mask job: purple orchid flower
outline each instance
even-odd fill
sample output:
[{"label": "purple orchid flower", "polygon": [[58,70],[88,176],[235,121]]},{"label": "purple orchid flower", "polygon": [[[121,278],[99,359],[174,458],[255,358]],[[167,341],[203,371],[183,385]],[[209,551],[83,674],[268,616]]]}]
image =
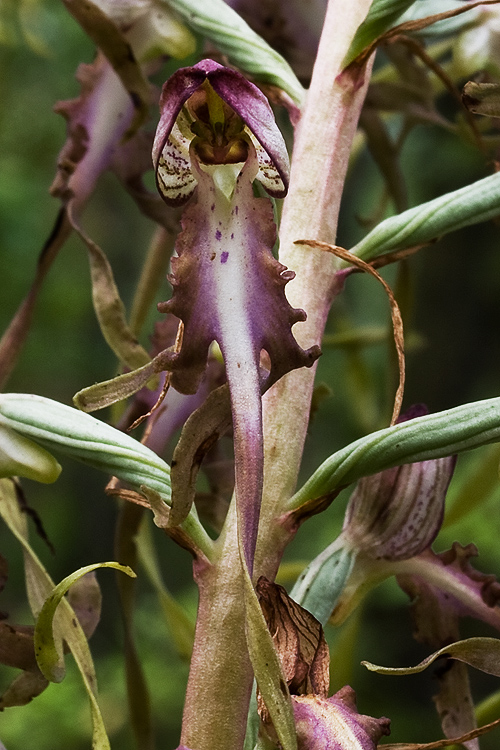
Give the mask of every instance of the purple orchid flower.
[{"label": "purple orchid flower", "polygon": [[319,355],[318,346],[303,351],[291,333],[292,324],[305,319],[305,312],[289,307],[283,288],[295,275],[274,259],[271,250],[276,238],[272,204],[267,198],[254,198],[253,183],[257,179],[272,197],[283,197],[287,192],[289,165],[285,144],[268,102],[260,90],[235,71],[208,59],[192,67],[179,70],[164,84],[160,104],[161,115],[153,147],[153,158],[158,188],[167,205],[178,205],[191,200],[184,213],[170,279],[174,290],[171,300],[158,306],[160,311],[174,314],[184,322],[183,347],[172,359],[172,385],[183,393],[195,393],[204,372],[210,345],[216,340],[223,354],[231,397],[235,445],[237,506],[246,561],[251,571],[262,491],[263,451],[261,392],[291,369],[312,365]]},{"label": "purple orchid flower", "polygon": [[390,720],[384,717],[379,719],[360,714],[357,710],[354,691],[351,687],[345,686],[330,698],[324,698],[316,695],[292,696],[292,700],[297,732],[298,750],[343,750],[348,747],[354,750],[375,750],[382,736],[390,734]]}]

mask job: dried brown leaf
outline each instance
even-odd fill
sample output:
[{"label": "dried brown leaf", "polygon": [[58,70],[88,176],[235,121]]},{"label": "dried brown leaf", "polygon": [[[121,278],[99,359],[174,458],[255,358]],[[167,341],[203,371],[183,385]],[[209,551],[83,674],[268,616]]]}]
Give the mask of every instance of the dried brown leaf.
[{"label": "dried brown leaf", "polygon": [[262,610],[282,664],[284,675],[292,695],[307,695],[314,694],[322,698],[328,697],[329,681],[329,652],[321,624],[312,614],[294,601],[282,586],[271,582],[262,576],[257,583],[256,590]]}]

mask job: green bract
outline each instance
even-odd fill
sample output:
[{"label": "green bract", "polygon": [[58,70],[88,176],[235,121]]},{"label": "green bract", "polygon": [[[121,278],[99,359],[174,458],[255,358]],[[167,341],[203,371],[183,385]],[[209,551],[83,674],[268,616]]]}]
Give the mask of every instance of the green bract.
[{"label": "green bract", "polygon": [[258,81],[271,84],[284,90],[299,106],[303,102],[304,90],[291,68],[281,55],[272,48],[257,34],[253,31],[239,15],[222,0],[168,0],[168,5],[180,15],[189,26],[212,41],[231,61]]},{"label": "green bract", "polygon": [[414,0],[373,0],[371,7],[365,20],[358,29],[349,49],[348,53],[344,61],[345,66],[350,64],[358,55],[388,29],[392,27],[404,11],[414,4]]},{"label": "green bract", "polygon": [[55,450],[115,476],[138,488],[143,484],[159,492],[164,500],[170,500],[170,470],[168,465],[148,448],[129,436],[85,413],[52,400],[34,395],[9,393],[0,395],[0,425],[41,444],[50,451]]},{"label": "green bract", "polygon": [[358,243],[350,251],[364,260],[370,260],[385,254],[428,243],[450,232],[491,219],[500,214],[500,173],[496,173],[465,187],[446,194],[440,197],[382,221]]},{"label": "green bract", "polygon": [[361,478],[393,466],[447,456],[500,440],[500,397],[463,405],[455,408],[424,416],[377,431],[352,443],[334,454],[323,463],[290,501],[290,508],[298,508],[307,501],[333,492]]}]

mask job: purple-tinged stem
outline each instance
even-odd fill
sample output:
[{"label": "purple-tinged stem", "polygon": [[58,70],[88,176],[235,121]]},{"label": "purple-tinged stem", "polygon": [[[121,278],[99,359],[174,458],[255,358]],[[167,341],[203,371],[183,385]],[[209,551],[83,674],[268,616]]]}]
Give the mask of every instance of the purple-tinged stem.
[{"label": "purple-tinged stem", "polygon": [[[343,0],[330,0],[305,109],[297,129],[293,154],[289,192],[285,200],[280,229],[280,261],[296,272],[296,278],[287,286],[287,296],[292,306],[304,308],[308,321],[297,326],[294,332],[301,346],[320,343],[329,310],[337,292],[335,274],[338,261],[322,252],[294,244],[296,240],[313,238],[335,243],[338,216],[351,147],[365,95],[371,69],[369,64],[363,83],[341,76],[342,62],[356,30],[367,14],[372,0],[358,0],[347,3]],[[266,529],[270,530],[282,504],[294,491],[308,425],[315,372],[315,367],[296,370],[284,376],[263,398],[265,447],[264,499],[261,514],[262,534],[258,544],[256,569],[260,574],[260,565],[265,565],[266,551],[270,543]]]}]

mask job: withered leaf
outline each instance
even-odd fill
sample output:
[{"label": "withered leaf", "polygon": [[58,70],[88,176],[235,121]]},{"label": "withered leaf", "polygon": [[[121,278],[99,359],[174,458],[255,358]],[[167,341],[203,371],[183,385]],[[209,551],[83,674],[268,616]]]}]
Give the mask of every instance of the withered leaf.
[{"label": "withered leaf", "polygon": [[39,670],[22,672],[19,676],[14,679],[2,696],[0,696],[0,711],[8,707],[25,705],[45,690],[49,683]]},{"label": "withered leaf", "polygon": [[329,651],[321,624],[313,615],[294,601],[282,586],[271,582],[262,576],[257,582],[256,591],[269,629],[273,638],[274,644],[281,660],[284,673],[291,695],[315,694],[323,698],[328,697],[329,681]]}]

